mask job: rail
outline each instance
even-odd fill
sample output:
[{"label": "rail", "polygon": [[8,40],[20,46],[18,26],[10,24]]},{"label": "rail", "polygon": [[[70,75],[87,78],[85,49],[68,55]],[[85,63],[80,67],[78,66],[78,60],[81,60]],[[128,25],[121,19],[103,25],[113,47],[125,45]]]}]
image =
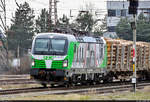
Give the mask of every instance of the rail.
[{"label": "rail", "polygon": [[[51,87],[46,88],[40,87],[34,88],[30,88],[14,89],[4,90],[0,90],[0,95],[7,95],[12,94],[10,95],[15,94],[23,93],[36,92],[46,92],[48,94],[63,94],[78,93],[83,94],[81,93],[93,92],[93,91],[97,93],[110,93],[116,91],[122,91],[131,90],[133,86],[131,85],[133,84],[119,85],[121,84],[116,85],[118,84],[112,85],[114,84],[108,84],[106,87],[106,84],[100,84],[102,85],[98,85],[82,86],[76,86],[68,88],[63,87],[49,88]],[[137,84],[137,89],[140,89],[145,87],[146,86],[150,86],[150,83],[141,83]]]}]

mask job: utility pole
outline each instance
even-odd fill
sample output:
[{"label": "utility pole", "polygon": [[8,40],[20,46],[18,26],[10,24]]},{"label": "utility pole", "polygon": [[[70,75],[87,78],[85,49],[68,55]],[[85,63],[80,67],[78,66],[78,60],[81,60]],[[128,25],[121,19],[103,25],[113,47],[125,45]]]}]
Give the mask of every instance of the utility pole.
[{"label": "utility pole", "polygon": [[136,51],[137,53],[136,48],[136,14],[133,15],[134,20],[135,21],[131,22],[131,26],[133,30],[133,76],[132,80],[134,92],[136,92],[136,55],[137,57]]},{"label": "utility pole", "polygon": [[53,24],[55,29],[56,28],[57,18],[57,2],[59,1],[55,0],[49,0],[49,24],[50,30],[49,31],[53,30],[52,29]]},{"label": "utility pole", "polygon": [[129,14],[133,14],[133,19],[134,19],[131,23],[131,27],[133,31],[133,75],[132,79],[133,87],[134,92],[136,92],[136,82],[137,84],[136,79],[136,58],[137,54],[136,51],[137,53],[136,48],[136,20],[137,10],[138,4],[138,0],[129,0],[129,5],[130,3],[129,8]]}]

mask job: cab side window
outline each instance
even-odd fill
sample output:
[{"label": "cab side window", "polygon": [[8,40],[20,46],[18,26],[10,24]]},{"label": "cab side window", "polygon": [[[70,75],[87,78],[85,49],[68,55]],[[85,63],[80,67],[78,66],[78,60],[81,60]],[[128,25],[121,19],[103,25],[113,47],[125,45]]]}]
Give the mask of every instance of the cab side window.
[{"label": "cab side window", "polygon": [[74,52],[76,52],[76,44],[74,44]]}]

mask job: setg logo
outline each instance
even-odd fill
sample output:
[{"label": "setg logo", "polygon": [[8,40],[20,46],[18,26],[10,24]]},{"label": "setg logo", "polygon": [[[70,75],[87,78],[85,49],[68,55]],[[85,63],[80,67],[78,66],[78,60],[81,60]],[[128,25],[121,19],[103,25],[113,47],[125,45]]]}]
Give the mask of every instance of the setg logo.
[{"label": "setg logo", "polygon": [[46,60],[53,60],[53,56],[43,56],[43,59]]}]

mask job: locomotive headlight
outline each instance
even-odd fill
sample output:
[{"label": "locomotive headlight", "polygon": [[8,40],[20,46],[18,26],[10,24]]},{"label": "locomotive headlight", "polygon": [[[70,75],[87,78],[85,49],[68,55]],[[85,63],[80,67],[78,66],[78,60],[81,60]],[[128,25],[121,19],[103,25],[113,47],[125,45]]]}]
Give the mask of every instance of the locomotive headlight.
[{"label": "locomotive headlight", "polygon": [[63,67],[67,67],[68,65],[68,60],[65,60],[63,63]]},{"label": "locomotive headlight", "polygon": [[34,66],[35,64],[34,60],[33,59],[31,65]]}]

